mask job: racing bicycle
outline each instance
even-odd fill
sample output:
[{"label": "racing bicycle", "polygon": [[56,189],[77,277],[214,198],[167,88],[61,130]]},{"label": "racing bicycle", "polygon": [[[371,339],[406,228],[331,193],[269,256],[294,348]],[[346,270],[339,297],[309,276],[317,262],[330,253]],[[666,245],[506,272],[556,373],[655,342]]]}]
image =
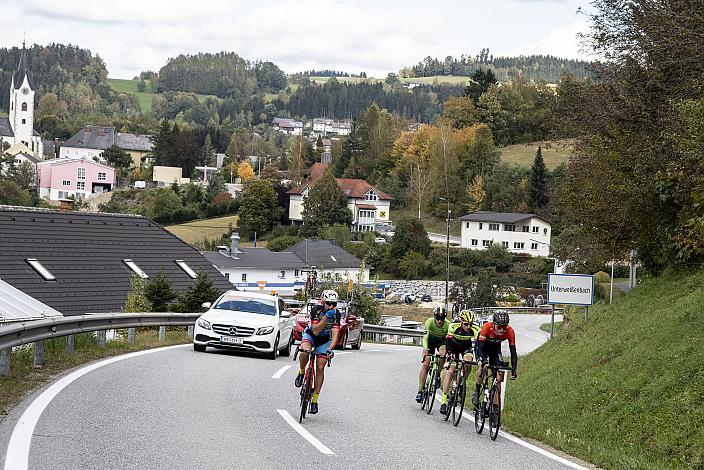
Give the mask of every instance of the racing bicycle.
[{"label": "racing bicycle", "polygon": [[[498,379],[499,372],[513,370],[504,362],[500,362],[500,366],[485,366],[483,373],[483,378],[481,390],[479,396],[479,405],[474,407],[475,430],[479,435],[483,431],[486,419],[489,418],[489,430],[491,439],[495,441],[498,435],[500,426],[501,408],[500,383]],[[489,384],[489,377],[488,370],[491,370],[492,374],[491,384]]]},{"label": "racing bicycle", "polygon": [[464,359],[454,358],[452,361],[455,367],[451,380],[451,389],[448,395],[447,407],[447,411],[444,417],[445,421],[449,420],[451,413],[454,426],[458,426],[461,418],[464,407],[466,395],[466,388],[467,377],[465,373],[465,368],[477,363],[473,361],[465,361]]},{"label": "racing bicycle", "polygon": [[439,360],[443,357],[436,353],[431,356],[431,362],[427,376],[421,392],[423,397],[421,410],[426,410],[427,415],[431,413],[434,404],[435,392],[439,385],[440,377],[440,373]]},{"label": "racing bicycle", "polygon": [[[301,423],[309,409],[312,398],[315,385],[315,379],[316,361],[317,357],[327,357],[327,366],[330,367],[333,355],[332,351],[328,354],[320,354],[313,351],[309,351],[309,359],[305,371],[300,391],[300,408],[299,423]],[[293,360],[296,361],[299,352],[301,352],[300,347],[297,347]]]}]

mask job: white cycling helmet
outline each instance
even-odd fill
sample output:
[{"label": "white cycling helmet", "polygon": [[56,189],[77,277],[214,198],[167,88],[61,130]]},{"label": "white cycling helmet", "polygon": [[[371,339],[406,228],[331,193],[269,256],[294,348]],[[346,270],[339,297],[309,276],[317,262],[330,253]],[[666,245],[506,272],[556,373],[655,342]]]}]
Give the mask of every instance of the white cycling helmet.
[{"label": "white cycling helmet", "polygon": [[323,291],[321,298],[323,301],[330,302],[337,302],[339,297],[336,291],[328,289],[328,290]]}]

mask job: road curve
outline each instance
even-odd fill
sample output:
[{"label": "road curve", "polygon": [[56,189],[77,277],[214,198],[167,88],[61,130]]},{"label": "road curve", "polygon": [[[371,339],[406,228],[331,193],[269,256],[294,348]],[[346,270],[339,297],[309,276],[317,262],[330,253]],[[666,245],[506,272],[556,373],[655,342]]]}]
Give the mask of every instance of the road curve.
[{"label": "road curve", "polygon": [[[298,395],[292,384],[296,369],[287,357],[271,361],[252,356],[209,349],[207,354],[194,352],[190,346],[162,350],[113,362],[90,371],[65,387],[44,409],[31,436],[28,469],[218,468],[354,468],[423,468],[448,465],[450,453],[461,451],[466,458],[462,466],[535,469],[569,468],[564,464],[500,436],[494,443],[486,433],[477,436],[469,419],[463,419],[457,428],[439,418],[437,402],[432,415],[426,415],[414,401],[420,352],[417,348],[366,344],[361,351],[339,353],[326,374],[327,381],[320,402],[320,413],[304,420],[305,431],[331,452],[324,453],[284,419],[286,414],[298,418]],[[0,425],[0,451],[4,462],[9,438],[21,413],[47,386],[18,406]]]}]

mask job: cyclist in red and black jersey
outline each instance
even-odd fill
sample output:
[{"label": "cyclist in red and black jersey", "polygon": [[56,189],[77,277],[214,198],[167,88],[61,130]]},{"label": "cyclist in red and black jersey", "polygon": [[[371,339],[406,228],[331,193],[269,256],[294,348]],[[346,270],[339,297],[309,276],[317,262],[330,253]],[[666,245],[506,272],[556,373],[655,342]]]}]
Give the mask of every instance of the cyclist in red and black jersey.
[{"label": "cyclist in red and black jersey", "polygon": [[[512,327],[508,325],[509,321],[509,317],[507,313],[503,312],[496,312],[493,317],[493,321],[484,323],[477,338],[477,352],[479,365],[476,377],[476,385],[475,390],[472,396],[472,401],[475,406],[479,406],[479,397],[483,376],[486,370],[486,365],[499,366],[501,362],[501,344],[504,340],[508,340],[511,359],[511,378],[516,379],[517,355],[515,341],[515,333]],[[501,371],[498,376],[499,382],[503,379]]]}]

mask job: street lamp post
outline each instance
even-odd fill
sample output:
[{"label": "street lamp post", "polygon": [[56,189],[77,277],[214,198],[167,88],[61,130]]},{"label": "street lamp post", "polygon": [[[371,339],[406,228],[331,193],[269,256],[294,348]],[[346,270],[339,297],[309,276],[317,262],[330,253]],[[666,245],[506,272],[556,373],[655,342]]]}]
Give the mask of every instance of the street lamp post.
[{"label": "street lamp post", "polygon": [[448,311],[449,305],[449,278],[450,256],[450,224],[451,212],[449,202],[447,199],[440,197],[438,198],[447,202],[447,212],[446,221],[447,225],[446,240],[446,276],[445,295],[445,299],[444,303],[446,312]]}]

